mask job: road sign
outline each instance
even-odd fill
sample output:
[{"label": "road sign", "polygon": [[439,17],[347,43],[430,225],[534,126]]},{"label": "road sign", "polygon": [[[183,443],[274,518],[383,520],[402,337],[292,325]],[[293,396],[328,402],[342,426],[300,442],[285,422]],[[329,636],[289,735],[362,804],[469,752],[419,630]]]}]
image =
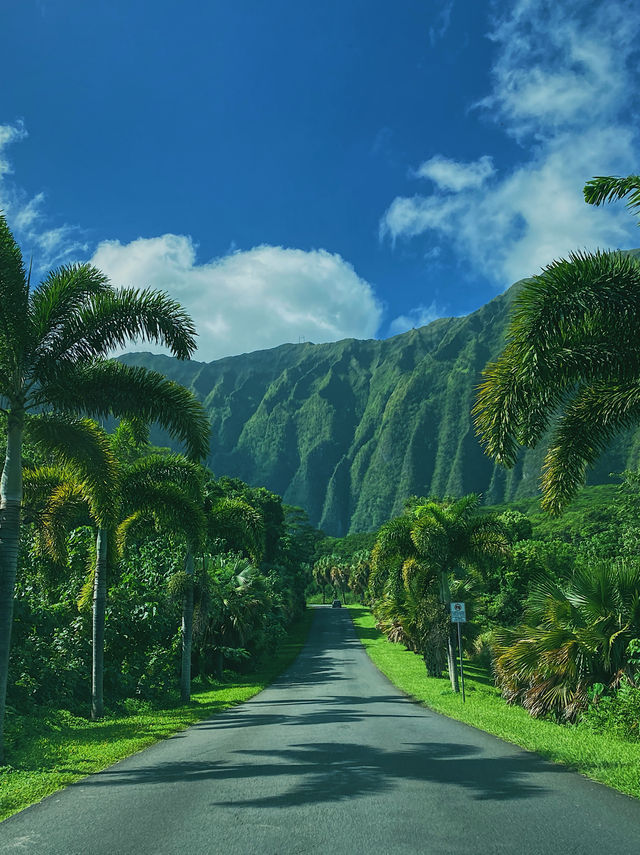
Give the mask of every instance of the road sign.
[{"label": "road sign", "polygon": [[465,602],[451,602],[450,605],[451,617],[451,621],[457,623],[461,623],[466,622]]}]

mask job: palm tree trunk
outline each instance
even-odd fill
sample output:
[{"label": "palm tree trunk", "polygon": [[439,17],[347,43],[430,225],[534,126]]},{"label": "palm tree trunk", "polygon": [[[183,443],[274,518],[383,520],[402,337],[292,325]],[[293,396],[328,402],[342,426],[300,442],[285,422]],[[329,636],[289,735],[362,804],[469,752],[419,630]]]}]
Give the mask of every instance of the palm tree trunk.
[{"label": "palm tree trunk", "polygon": [[22,447],[24,415],[22,411],[9,414],[6,455],[0,485],[0,766],[4,761],[4,724],[15,585],[20,531],[20,520],[22,497]]},{"label": "palm tree trunk", "polygon": [[182,640],[181,683],[180,685],[181,699],[185,703],[190,701],[191,675],[191,658],[194,604],[194,590],[193,586],[194,564],[193,551],[189,548],[187,552],[185,563],[185,570],[189,577],[187,589],[184,597],[183,604],[182,627],[181,626]]},{"label": "palm tree trunk", "polygon": [[108,533],[105,529],[99,528],[97,533],[96,542],[96,559],[93,592],[92,637],[92,692],[91,715],[92,721],[101,718],[104,714],[103,692],[104,670],[104,642],[106,590],[107,556]]}]

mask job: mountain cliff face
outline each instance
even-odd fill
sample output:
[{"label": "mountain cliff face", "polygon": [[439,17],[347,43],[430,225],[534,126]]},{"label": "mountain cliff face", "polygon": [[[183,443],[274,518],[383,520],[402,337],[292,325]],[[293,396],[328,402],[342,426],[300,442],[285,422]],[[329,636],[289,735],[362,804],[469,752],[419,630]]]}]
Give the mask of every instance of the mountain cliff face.
[{"label": "mountain cliff face", "polygon": [[[462,495],[471,491],[482,493],[487,504],[536,495],[544,447],[525,452],[516,467],[508,472],[494,465],[483,453],[474,432],[470,411],[483,366],[500,352],[516,286],[467,317],[443,319],[386,340],[345,340],[334,343],[286,345],[207,363],[185,362],[146,353],[127,354],[122,361],[152,368],[191,388],[208,409],[212,424],[209,464],[216,475],[236,476],[254,485],[263,485],[282,495],[287,503],[305,508],[312,522],[333,535],[372,530],[397,513],[408,495]],[[620,437],[589,475],[589,483],[605,483],[609,474],[637,464],[640,457],[640,430]],[[170,445],[168,438],[156,436],[154,440]]]}]

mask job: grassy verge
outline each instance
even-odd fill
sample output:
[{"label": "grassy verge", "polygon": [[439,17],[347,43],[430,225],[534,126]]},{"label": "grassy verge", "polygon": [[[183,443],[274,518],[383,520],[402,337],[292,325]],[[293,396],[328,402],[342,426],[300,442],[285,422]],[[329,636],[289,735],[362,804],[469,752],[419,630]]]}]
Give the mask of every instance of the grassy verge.
[{"label": "grassy verge", "polygon": [[307,610],[301,620],[293,626],[287,640],[273,657],[251,674],[240,676],[232,682],[213,682],[208,690],[192,694],[192,703],[165,709],[151,709],[147,712],[109,718],[93,723],[64,711],[46,710],[40,716],[16,717],[11,726],[12,737],[8,747],[9,766],[0,767],[0,821],[90,773],[99,771],[120,760],[203,719],[249,699],[267,686],[293,662],[306,640],[313,616],[312,610]]},{"label": "grassy verge", "polygon": [[434,710],[490,733],[573,769],[629,795],[640,797],[640,744],[619,740],[605,733],[598,733],[579,725],[567,726],[531,718],[523,708],[506,704],[493,684],[490,674],[484,669],[467,665],[465,677],[466,703],[451,690],[447,681],[427,677],[422,659],[398,644],[389,643],[379,631],[369,610],[360,606],[349,606],[357,633],[374,664],[402,691]]}]

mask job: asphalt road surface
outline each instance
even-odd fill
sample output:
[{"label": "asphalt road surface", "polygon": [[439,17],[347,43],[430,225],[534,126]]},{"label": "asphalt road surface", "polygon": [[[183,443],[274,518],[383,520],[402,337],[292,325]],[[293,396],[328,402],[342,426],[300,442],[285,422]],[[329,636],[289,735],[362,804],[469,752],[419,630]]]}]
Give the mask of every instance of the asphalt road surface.
[{"label": "asphalt road surface", "polygon": [[486,855],[505,853],[569,855],[638,855],[640,851],[640,803],[488,735],[424,709],[406,699],[374,668],[356,637],[347,611],[318,607],[308,643],[296,662],[277,682],[250,701],[202,723],[74,785],[0,824],[0,852],[60,855],[196,855],[200,853],[282,855],[297,853],[392,855],[399,853]]}]

